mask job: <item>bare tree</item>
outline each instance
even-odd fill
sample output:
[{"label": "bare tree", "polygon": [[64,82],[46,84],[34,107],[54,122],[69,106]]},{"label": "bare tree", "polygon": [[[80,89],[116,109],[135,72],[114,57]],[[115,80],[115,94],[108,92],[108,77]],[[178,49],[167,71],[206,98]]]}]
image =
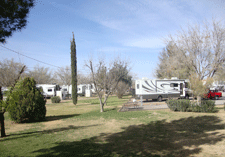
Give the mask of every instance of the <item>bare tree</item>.
[{"label": "bare tree", "polygon": [[119,99],[121,99],[127,90],[129,90],[129,89],[132,85],[132,77],[128,72],[127,70],[129,69],[122,69],[126,71],[123,73],[128,74],[122,78],[118,84],[116,88],[116,94]]},{"label": "bare tree", "polygon": [[197,103],[200,104],[201,102],[201,98],[206,96],[206,94],[211,86],[212,82],[213,82],[213,78],[208,77],[207,79],[203,81],[204,80],[201,80],[197,74],[193,73],[194,74],[191,74],[189,78],[191,86],[192,92],[193,90],[193,95],[199,97],[198,99],[197,97]]},{"label": "bare tree", "polygon": [[[54,78],[58,84],[65,85],[71,85],[71,68],[70,66],[66,66],[64,67],[58,68],[56,72],[55,70],[54,77]],[[79,71],[77,71],[77,77],[78,85],[81,84],[90,84],[91,82],[90,76],[89,75],[85,75],[83,74]]]},{"label": "bare tree", "polygon": [[[165,57],[173,60],[171,61],[181,63],[176,65],[177,69],[181,65],[193,74],[197,75],[195,78],[201,81],[205,79],[212,78],[219,69],[221,69],[222,65],[225,61],[225,29],[224,25],[220,22],[213,20],[211,23],[206,22],[202,25],[188,26],[186,30],[183,29],[174,37],[171,35],[166,38],[167,45],[172,43],[174,48],[172,51],[173,55],[170,57]],[[173,64],[168,64],[167,67],[173,67]],[[196,93],[199,100],[201,97],[201,95]]]},{"label": "bare tree", "polygon": [[58,79],[58,83],[62,85],[71,85],[71,68],[70,66],[66,66],[64,67],[58,68],[56,72],[55,73],[54,78],[57,79]]},{"label": "bare tree", "polygon": [[[105,105],[110,94],[115,91],[116,88],[119,82],[120,81],[126,76],[129,71],[128,64],[128,62],[124,61],[123,61],[120,59],[115,59],[108,67],[105,63],[104,60],[99,60],[98,64],[96,66],[94,65],[92,60],[90,59],[85,65],[90,71],[93,84],[94,84],[96,92],[98,96],[100,103],[100,112],[104,112],[104,105]],[[104,92],[104,99],[102,99],[103,94]]]},{"label": "bare tree", "polygon": [[216,82],[217,80],[219,84],[224,84],[225,80],[225,64],[223,64],[221,69],[219,69],[215,74],[214,79]]},{"label": "bare tree", "polygon": [[37,84],[42,84],[55,83],[56,80],[54,78],[52,74],[52,70],[51,72],[48,67],[42,67],[38,65],[37,65],[32,69],[34,70],[30,70],[27,75],[30,77],[33,77],[35,80]]},{"label": "bare tree", "polygon": [[82,74],[79,70],[77,76],[78,81],[78,85],[81,84],[92,84],[92,80],[91,82],[92,78],[91,80],[91,75],[86,75]]},{"label": "bare tree", "polygon": [[128,90],[130,86],[128,86],[130,85],[122,81],[120,81],[117,86],[116,90],[116,94],[119,99],[121,99],[126,91]]},{"label": "bare tree", "polygon": [[8,87],[13,85],[18,76],[18,74],[21,70],[24,65],[22,63],[16,62],[12,59],[10,60],[6,59],[1,62],[0,63],[0,86],[4,86]]}]

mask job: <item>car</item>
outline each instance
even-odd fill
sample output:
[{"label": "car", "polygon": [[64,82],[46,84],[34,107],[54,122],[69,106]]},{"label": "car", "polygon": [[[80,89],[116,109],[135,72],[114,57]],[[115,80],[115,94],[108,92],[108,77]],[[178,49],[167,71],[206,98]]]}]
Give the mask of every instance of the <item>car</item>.
[{"label": "car", "polygon": [[220,92],[217,91],[219,90],[211,89],[210,89],[205,97],[209,99],[215,99],[218,100],[221,96],[222,98],[222,93]]}]

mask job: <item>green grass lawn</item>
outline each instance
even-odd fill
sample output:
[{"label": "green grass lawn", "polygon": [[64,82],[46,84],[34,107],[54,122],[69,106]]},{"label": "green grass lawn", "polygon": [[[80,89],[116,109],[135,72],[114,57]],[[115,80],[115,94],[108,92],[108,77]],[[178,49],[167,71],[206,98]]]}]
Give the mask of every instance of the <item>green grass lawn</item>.
[{"label": "green grass lawn", "polygon": [[118,99],[114,96],[109,98],[104,113],[100,113],[99,100],[96,98],[79,99],[77,105],[73,105],[71,100],[57,104],[47,104],[47,113],[45,122],[16,124],[10,121],[7,112],[5,115],[5,123],[7,137],[0,139],[0,156],[90,156],[183,156],[225,156],[225,112],[222,107],[218,107],[219,113],[211,113],[173,112],[167,109],[163,110],[136,111],[128,112],[118,112],[123,103],[129,100],[130,96],[126,96],[122,99]]}]

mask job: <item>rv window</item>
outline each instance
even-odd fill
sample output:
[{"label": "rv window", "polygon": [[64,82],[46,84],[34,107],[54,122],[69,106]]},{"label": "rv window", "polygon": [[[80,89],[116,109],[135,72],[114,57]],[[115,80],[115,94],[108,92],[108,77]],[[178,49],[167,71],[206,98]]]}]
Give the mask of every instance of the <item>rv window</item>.
[{"label": "rv window", "polygon": [[67,91],[67,89],[62,89],[65,91]]},{"label": "rv window", "polygon": [[52,89],[48,89],[48,92],[52,92]]},{"label": "rv window", "polygon": [[171,82],[170,87],[178,87],[178,84],[176,83],[172,83]]},{"label": "rv window", "polygon": [[139,89],[139,84],[137,84],[137,89]]}]

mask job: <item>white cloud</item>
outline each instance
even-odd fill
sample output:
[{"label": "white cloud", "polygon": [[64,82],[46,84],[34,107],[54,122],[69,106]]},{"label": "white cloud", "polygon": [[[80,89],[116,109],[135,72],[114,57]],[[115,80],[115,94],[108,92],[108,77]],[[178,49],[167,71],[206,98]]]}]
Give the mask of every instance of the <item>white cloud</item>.
[{"label": "white cloud", "polygon": [[143,38],[136,39],[132,39],[124,42],[124,45],[127,46],[133,47],[144,48],[151,48],[155,49],[156,48],[160,48],[164,47],[164,45],[162,39],[154,37],[152,38],[147,38],[143,37]]}]

